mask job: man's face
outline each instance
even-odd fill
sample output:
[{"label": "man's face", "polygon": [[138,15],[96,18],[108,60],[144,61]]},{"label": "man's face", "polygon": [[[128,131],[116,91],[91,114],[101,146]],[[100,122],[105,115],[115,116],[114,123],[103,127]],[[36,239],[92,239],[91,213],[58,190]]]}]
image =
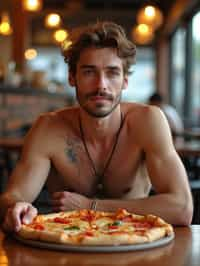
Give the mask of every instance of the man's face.
[{"label": "man's face", "polygon": [[70,77],[70,84],[76,87],[76,91],[77,99],[80,105],[86,112],[95,117],[104,117],[111,113],[117,106],[120,103],[122,90],[127,86],[127,77],[124,76],[123,69],[122,59],[118,57],[116,50],[112,48],[103,48],[99,49],[95,48],[87,48],[81,53],[80,58],[77,65],[76,73],[75,77]]}]

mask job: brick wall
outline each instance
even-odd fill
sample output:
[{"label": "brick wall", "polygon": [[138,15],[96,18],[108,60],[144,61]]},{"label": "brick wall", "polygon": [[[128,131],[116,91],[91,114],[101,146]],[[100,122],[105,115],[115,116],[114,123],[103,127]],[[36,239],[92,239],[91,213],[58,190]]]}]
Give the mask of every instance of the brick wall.
[{"label": "brick wall", "polygon": [[61,108],[68,105],[67,98],[62,96],[58,97],[48,97],[48,95],[28,95],[8,93],[0,93],[0,136],[7,135],[14,135],[11,133],[20,127],[25,124],[30,124],[42,113],[52,110],[56,109]]}]

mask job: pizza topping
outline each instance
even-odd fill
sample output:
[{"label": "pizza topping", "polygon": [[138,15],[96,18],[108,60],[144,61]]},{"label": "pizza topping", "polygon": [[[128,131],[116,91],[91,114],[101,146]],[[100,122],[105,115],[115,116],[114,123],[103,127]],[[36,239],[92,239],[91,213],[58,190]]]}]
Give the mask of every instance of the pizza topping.
[{"label": "pizza topping", "polygon": [[116,229],[120,228],[116,225],[109,225],[108,228],[112,230],[112,229]]},{"label": "pizza topping", "polygon": [[72,226],[68,227],[65,227],[64,230],[79,230],[81,229],[77,226]]},{"label": "pizza topping", "polygon": [[114,221],[112,224],[108,224],[108,228],[112,230],[113,229],[117,229],[122,225],[122,221],[118,220]]},{"label": "pizza topping", "polygon": [[95,220],[95,216],[92,212],[88,212],[88,213],[82,216],[80,216],[80,219],[86,221],[90,222],[94,220]]},{"label": "pizza topping", "polygon": [[41,224],[37,224],[39,223],[35,224],[32,226],[33,229],[38,230],[43,230],[46,228]]},{"label": "pizza topping", "polygon": [[112,226],[117,226],[122,225],[122,221],[118,220],[117,220],[113,222]]},{"label": "pizza topping", "polygon": [[65,218],[58,217],[54,218],[53,222],[54,221],[56,223],[66,224],[70,223],[69,219]]},{"label": "pizza topping", "polygon": [[123,217],[122,220],[124,222],[132,222],[133,220],[133,218],[130,214],[129,216]]},{"label": "pizza topping", "polygon": [[147,229],[151,228],[152,228],[152,227],[151,223],[147,222],[133,222],[133,226],[138,229],[143,228],[149,228]]},{"label": "pizza topping", "polygon": [[86,231],[84,234],[84,235],[89,236],[94,236],[94,233],[90,231]]}]

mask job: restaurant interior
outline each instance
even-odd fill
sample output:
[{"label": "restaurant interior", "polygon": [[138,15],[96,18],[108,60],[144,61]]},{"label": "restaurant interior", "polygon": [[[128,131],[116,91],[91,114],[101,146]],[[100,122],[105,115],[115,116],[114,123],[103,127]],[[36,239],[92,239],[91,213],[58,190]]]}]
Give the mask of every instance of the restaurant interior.
[{"label": "restaurant interior", "polygon": [[[74,27],[98,21],[113,21],[123,26],[130,40],[136,44],[137,48],[136,63],[130,76],[128,88],[122,96],[124,101],[147,103],[149,98],[155,91],[160,94],[166,104],[172,106],[177,112],[183,122],[183,130],[174,135],[174,144],[186,168],[194,200],[194,208],[193,224],[200,224],[200,73],[200,6],[198,0],[151,1],[139,0],[39,0],[35,1],[25,0],[9,0],[0,2],[0,135],[0,192],[4,190],[8,179],[19,158],[23,145],[23,139],[35,119],[42,113],[77,104],[74,91],[68,83],[67,68],[60,51],[69,44],[68,34]],[[45,187],[36,201],[36,205],[42,208],[49,199]]]}]

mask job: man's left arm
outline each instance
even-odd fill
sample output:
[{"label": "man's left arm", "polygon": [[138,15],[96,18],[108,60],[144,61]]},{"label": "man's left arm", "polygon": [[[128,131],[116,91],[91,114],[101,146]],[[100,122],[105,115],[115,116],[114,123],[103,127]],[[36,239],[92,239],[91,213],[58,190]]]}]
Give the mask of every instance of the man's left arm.
[{"label": "man's left arm", "polygon": [[156,107],[151,107],[146,113],[147,118],[142,127],[141,125],[142,130],[139,135],[141,136],[141,144],[145,153],[146,163],[151,182],[156,193],[157,194],[146,198],[129,200],[98,200],[97,209],[102,210],[111,211],[117,208],[125,208],[131,212],[139,214],[153,214],[161,217],[172,224],[181,225],[188,225],[191,223],[193,211],[193,205],[191,193],[186,172],[184,167],[174,147],[169,127],[166,119],[163,113]]},{"label": "man's left arm", "polygon": [[[131,212],[143,215],[148,214],[153,214],[161,217],[171,224],[180,225],[188,225],[191,223],[193,211],[193,206],[191,193],[185,169],[174,147],[169,127],[166,119],[161,111],[157,107],[152,107],[146,112],[147,120],[141,127],[141,132],[138,133],[141,136],[140,143],[145,153],[146,163],[151,182],[156,193],[157,194],[145,198],[125,200],[121,199],[98,199],[96,206],[97,210],[108,211],[113,211],[119,208],[124,208]],[[92,206],[92,200],[78,194],[68,192],[68,197],[61,196],[58,201],[66,204],[62,204],[63,209],[67,209],[71,207],[76,209],[81,208],[87,208]],[[76,202],[76,206],[73,206],[73,202]]]}]

